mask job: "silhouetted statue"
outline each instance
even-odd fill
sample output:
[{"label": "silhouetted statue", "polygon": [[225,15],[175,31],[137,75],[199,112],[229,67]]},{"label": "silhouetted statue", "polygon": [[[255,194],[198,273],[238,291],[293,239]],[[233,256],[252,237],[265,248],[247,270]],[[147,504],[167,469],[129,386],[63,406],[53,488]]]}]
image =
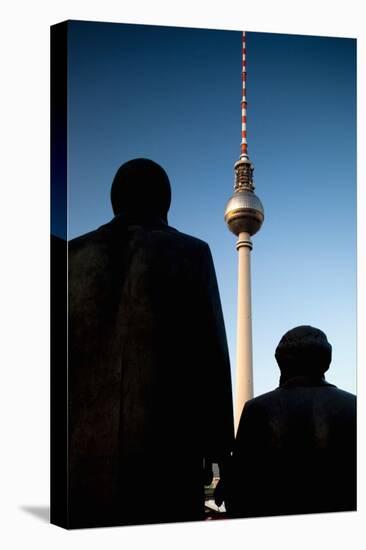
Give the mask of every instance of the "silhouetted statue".
[{"label": "silhouetted statue", "polygon": [[114,179],[111,192],[114,219],[97,230],[69,242],[69,377],[70,399],[70,522],[72,527],[87,526],[199,520],[204,516],[204,479],[210,480],[210,462],[220,462],[233,448],[233,422],[230,369],[224,325],[214,268],[209,248],[205,242],[184,234],[167,225],[167,216],[171,195],[169,178],[160,166],[146,159],[136,159],[121,166]]},{"label": "silhouetted statue", "polygon": [[325,381],[324,374],[331,362],[331,346],[323,332],[310,326],[301,326],[289,331],[282,337],[275,354],[281,373],[279,388],[248,401],[245,405],[242,413],[232,457],[229,464],[225,485],[218,489],[216,497],[219,504],[223,493],[229,517],[243,517],[356,510],[356,397]]}]

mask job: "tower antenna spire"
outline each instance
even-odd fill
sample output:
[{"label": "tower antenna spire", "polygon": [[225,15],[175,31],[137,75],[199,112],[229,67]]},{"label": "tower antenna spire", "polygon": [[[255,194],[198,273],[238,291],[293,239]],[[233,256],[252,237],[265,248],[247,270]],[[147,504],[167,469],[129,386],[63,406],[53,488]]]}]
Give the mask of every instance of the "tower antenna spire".
[{"label": "tower antenna spire", "polygon": [[247,141],[247,128],[246,124],[247,118],[247,109],[246,86],[246,79],[247,75],[246,68],[246,34],[244,30],[242,33],[242,93],[241,108],[242,122],[241,145],[241,158],[247,157],[248,152]]},{"label": "tower antenna spire", "polygon": [[235,429],[237,430],[240,418],[245,402],[253,397],[253,371],[252,346],[251,293],[250,254],[252,248],[252,242],[250,237],[259,231],[264,220],[264,210],[261,202],[254,192],[253,174],[254,168],[248,156],[247,133],[247,98],[246,94],[247,70],[246,33],[242,32],[242,88],[241,111],[242,123],[240,156],[238,161],[234,164],[235,176],[234,193],[227,203],[225,211],[225,220],[229,230],[239,237],[236,246],[238,253],[238,289],[237,322],[236,371],[235,398]]}]

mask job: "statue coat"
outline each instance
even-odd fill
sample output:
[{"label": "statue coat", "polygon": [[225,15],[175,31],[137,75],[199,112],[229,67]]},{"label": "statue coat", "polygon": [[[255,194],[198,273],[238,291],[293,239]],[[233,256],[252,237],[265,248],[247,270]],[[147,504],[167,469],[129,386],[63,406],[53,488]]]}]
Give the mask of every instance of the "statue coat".
[{"label": "statue coat", "polygon": [[233,418],[230,367],[223,318],[214,268],[208,244],[184,234],[161,222],[154,220],[130,224],[117,215],[111,222],[88,234],[69,242],[69,498],[71,527],[177,521],[202,519],[204,508],[203,458],[217,462],[233,448]]},{"label": "statue coat", "polygon": [[324,377],[311,378],[306,376],[298,376],[289,379],[274,390],[248,401],[244,406],[229,467],[230,476],[227,481],[225,502],[229,517],[263,516],[356,510],[356,396],[341,390],[325,381]]}]

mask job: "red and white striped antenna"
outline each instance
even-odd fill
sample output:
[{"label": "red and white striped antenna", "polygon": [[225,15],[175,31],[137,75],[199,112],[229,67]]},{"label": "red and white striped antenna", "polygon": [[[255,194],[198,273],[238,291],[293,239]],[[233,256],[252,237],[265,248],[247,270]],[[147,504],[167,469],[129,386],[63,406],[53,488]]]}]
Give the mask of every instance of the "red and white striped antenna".
[{"label": "red and white striped antenna", "polygon": [[241,109],[241,147],[239,160],[234,164],[236,174],[234,190],[246,189],[254,191],[253,174],[254,167],[250,160],[248,155],[247,134],[247,107],[246,84],[247,79],[246,58],[246,33],[244,30],[242,33],[242,86]]},{"label": "red and white striped antenna", "polygon": [[247,148],[247,128],[246,124],[247,120],[247,110],[246,87],[246,78],[247,74],[246,69],[246,33],[244,30],[242,33],[242,93],[241,108],[242,122],[241,145],[241,158],[247,157],[248,153]]}]

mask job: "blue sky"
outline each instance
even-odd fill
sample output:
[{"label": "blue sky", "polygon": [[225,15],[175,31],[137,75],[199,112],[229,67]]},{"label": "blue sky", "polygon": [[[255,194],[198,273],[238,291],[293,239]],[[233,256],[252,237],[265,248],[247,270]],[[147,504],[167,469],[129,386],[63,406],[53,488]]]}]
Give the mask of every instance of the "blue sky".
[{"label": "blue sky", "polygon": [[[311,324],[324,330],[333,346],[333,362],[327,379],[347,390],[355,392],[356,362],[356,41],[349,39],[258,33],[247,33],[247,79],[249,156],[254,164],[256,192],[264,204],[265,220],[260,232],[253,237],[252,276],[254,391],[256,396],[277,386],[279,374],[274,357],[274,350],[282,334],[297,324]],[[114,173],[123,162],[136,157],[147,157],[159,162],[166,170],[171,180],[173,199],[168,222],[176,228],[206,240],[211,247],[219,285],[235,384],[235,354],[237,259],[234,236],[226,228],[223,217],[226,202],[232,194],[234,179],[233,165],[240,153],[241,32],[97,23],[71,22],[69,32],[69,239],[97,227],[112,218],[109,192]],[[53,232],[60,233],[56,216]]]}]

